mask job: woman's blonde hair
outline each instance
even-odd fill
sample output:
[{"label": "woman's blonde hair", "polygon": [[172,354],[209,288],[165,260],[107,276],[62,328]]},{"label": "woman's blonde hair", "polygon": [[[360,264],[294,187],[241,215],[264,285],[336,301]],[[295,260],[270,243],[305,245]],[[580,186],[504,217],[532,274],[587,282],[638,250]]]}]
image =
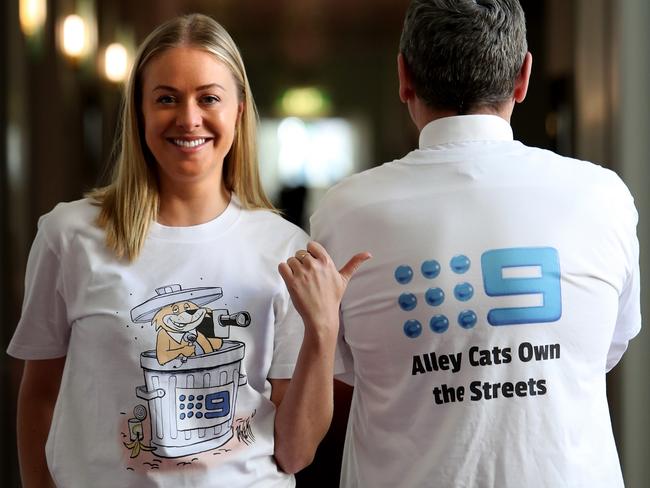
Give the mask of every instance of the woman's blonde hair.
[{"label": "woman's blonde hair", "polygon": [[168,49],[181,46],[190,46],[202,49],[212,54],[229,68],[239,88],[243,111],[238,121],[232,147],[224,160],[223,179],[226,188],[236,194],[244,208],[264,208],[274,210],[264,192],[259,178],[256,141],[257,112],[242,59],[237,47],[225,29],[210,17],[199,14],[192,14],[173,19],[156,28],[143,42],[136,56],[126,87],[120,128],[116,142],[117,159],[110,185],[90,191],[88,196],[102,208],[96,223],[106,231],[106,246],[120,258],[133,261],[142,249],[151,223],[157,219],[159,204],[157,163],[145,143],[141,104],[142,100],[142,73],[147,63],[156,56]]}]

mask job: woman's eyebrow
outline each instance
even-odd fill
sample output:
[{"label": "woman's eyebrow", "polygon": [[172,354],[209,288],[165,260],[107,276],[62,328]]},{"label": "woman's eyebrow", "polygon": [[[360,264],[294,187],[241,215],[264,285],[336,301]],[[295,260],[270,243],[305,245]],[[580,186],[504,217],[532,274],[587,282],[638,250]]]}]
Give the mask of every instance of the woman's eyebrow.
[{"label": "woman's eyebrow", "polygon": [[209,84],[200,86],[195,89],[198,91],[200,91],[208,89],[217,88],[221,89],[222,91],[226,91],[226,89],[221,85],[217,83],[211,83]]},{"label": "woman's eyebrow", "polygon": [[153,89],[152,91],[162,90],[165,91],[179,91],[175,88],[170,86],[164,85],[159,85],[154,88]]},{"label": "woman's eyebrow", "polygon": [[[208,89],[217,88],[223,90],[221,91],[226,91],[224,87],[217,83],[212,83],[203,85],[196,87],[195,91],[200,91]],[[165,91],[171,91],[176,92],[179,90],[174,87],[166,85],[157,85],[152,91],[162,90]]]}]

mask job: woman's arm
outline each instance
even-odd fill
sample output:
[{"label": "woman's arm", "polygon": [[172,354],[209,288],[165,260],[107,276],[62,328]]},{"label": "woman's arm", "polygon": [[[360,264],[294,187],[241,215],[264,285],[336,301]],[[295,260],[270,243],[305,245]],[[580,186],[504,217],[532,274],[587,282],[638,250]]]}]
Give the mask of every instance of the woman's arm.
[{"label": "woman's arm", "polygon": [[45,453],[45,445],[50,429],[54,408],[58,394],[66,357],[44,360],[29,360],[25,362],[18,398],[17,429],[18,450],[22,484],[24,488],[54,487],[46,462]]},{"label": "woman's arm", "polygon": [[319,345],[310,345],[311,340],[305,337],[291,380],[281,379],[271,380],[272,388],[271,399],[277,407],[275,422],[275,458],[279,468],[288,473],[296,473],[310,464],[318,446],[328,429],[331,421],[333,408],[333,366],[334,346],[323,345],[319,354]]},{"label": "woman's arm", "polygon": [[275,420],[275,457],[280,469],[293,474],[310,464],[318,445],[326,433],[332,418],[333,404],[333,379],[334,359],[339,323],[339,308],[342,296],[351,277],[359,266],[371,256],[367,253],[357,254],[338,272],[325,249],[317,243],[310,241],[306,251],[297,251],[296,256],[279,265],[279,271],[286,284],[295,307],[303,319],[305,330],[303,341],[291,380],[271,380],[273,389],[271,397],[277,408]]}]

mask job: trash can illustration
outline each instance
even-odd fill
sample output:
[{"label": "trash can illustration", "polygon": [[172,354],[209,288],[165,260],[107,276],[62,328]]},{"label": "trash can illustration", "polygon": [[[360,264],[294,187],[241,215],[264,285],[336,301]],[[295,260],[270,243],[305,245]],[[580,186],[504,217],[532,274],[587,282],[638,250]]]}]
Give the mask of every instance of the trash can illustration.
[{"label": "trash can illustration", "polygon": [[[155,448],[155,455],[169,458],[192,455],[220,447],[231,439],[238,389],[247,383],[246,376],[242,372],[242,363],[245,353],[244,342],[224,339],[220,348],[212,352],[179,357],[162,365],[158,360],[156,350],[141,352],[140,361],[146,384],[136,388],[136,396],[147,401],[151,428],[151,446]],[[182,289],[180,285],[170,285],[156,289],[157,295],[131,310],[132,320],[137,323],[149,322],[160,309],[174,303],[188,301],[200,307],[223,296],[220,287]],[[209,336],[228,338],[230,326],[247,327],[250,323],[250,314],[242,311],[231,315],[226,309],[214,310],[205,309],[210,312],[206,320],[213,328]],[[190,342],[196,338],[196,331],[183,333],[183,341]]]},{"label": "trash can illustration", "polygon": [[145,376],[145,385],[136,388],[136,395],[140,398],[148,401],[151,423],[151,443],[156,449],[156,455],[167,457],[180,457],[217,448],[226,443],[232,436],[232,424],[239,386],[246,384],[246,377],[241,372],[241,362],[244,356],[244,346],[242,342],[228,340],[220,350],[205,355],[188,357],[184,363],[177,367],[172,363],[161,366],[155,356],[155,351],[147,351],[141,354],[141,363]]}]

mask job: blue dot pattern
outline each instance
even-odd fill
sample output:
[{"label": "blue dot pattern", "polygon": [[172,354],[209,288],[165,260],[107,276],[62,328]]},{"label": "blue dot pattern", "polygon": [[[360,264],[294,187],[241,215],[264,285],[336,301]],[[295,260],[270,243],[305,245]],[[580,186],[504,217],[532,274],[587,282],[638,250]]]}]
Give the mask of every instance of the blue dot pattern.
[{"label": "blue dot pattern", "polygon": [[428,305],[433,306],[440,306],[444,302],[445,296],[444,291],[440,288],[429,288],[425,294],[425,300]]},{"label": "blue dot pattern", "polygon": [[[445,290],[434,285],[428,288],[424,294],[424,302],[431,307],[440,307],[446,300]],[[429,259],[421,262],[419,267],[423,278],[433,280],[441,275],[442,269],[439,261],[435,259]],[[459,254],[452,257],[448,264],[451,272],[458,275],[466,273],[471,268],[471,260],[465,254]],[[453,292],[453,296],[457,302],[465,303],[470,301],[474,296],[474,286],[468,282],[462,282],[455,285]],[[413,339],[420,337],[424,331],[420,320],[407,316],[402,328],[406,337]],[[450,321],[446,315],[438,313],[429,318],[429,327],[433,333],[442,334],[449,329]],[[417,310],[418,298],[414,293],[407,291],[399,294],[397,302],[402,311],[409,312]],[[395,280],[401,285],[412,283],[414,276],[413,267],[408,264],[403,264],[396,267],[394,273]],[[457,320],[458,326],[464,329],[470,329],[476,326],[478,320],[477,315],[473,310],[465,309],[458,314]]]},{"label": "blue dot pattern", "polygon": [[460,313],[458,317],[458,322],[461,327],[465,329],[471,329],[476,325],[477,321],[477,316],[475,312],[471,310],[465,310]]},{"label": "blue dot pattern", "polygon": [[402,265],[397,268],[395,272],[395,278],[399,284],[405,284],[409,283],[412,279],[413,275],[413,271],[411,267],[406,265]]},{"label": "blue dot pattern", "polygon": [[408,311],[415,309],[417,305],[417,299],[415,295],[411,293],[404,293],[400,295],[398,300],[400,308],[403,310]]},{"label": "blue dot pattern", "polygon": [[[185,396],[187,395],[178,395],[179,403],[178,407],[180,411],[182,411],[179,415],[180,420],[188,419],[194,417],[200,419],[204,417],[204,413],[200,411],[204,405],[204,404],[200,402],[204,399],[204,395],[197,395],[196,397],[193,395]],[[188,403],[184,403],[187,399]],[[192,402],[196,399],[196,403]]]},{"label": "blue dot pattern", "polygon": [[403,329],[406,336],[410,338],[416,338],[420,336],[422,332],[422,326],[420,322],[416,320],[407,320],[404,324]]},{"label": "blue dot pattern", "polygon": [[454,295],[457,300],[465,302],[469,300],[473,297],[474,291],[473,286],[466,282],[459,284],[455,286],[454,291]]},{"label": "blue dot pattern", "polygon": [[440,273],[441,268],[439,262],[435,260],[429,260],[423,262],[421,266],[421,271],[423,276],[428,279],[433,279],[437,277]]},{"label": "blue dot pattern", "polygon": [[468,257],[464,255],[457,255],[452,258],[450,262],[450,266],[453,272],[457,274],[462,274],[468,271],[471,263]]},{"label": "blue dot pattern", "polygon": [[431,318],[429,325],[432,331],[436,333],[443,333],[447,331],[449,326],[449,321],[446,316],[442,315],[436,315]]}]

